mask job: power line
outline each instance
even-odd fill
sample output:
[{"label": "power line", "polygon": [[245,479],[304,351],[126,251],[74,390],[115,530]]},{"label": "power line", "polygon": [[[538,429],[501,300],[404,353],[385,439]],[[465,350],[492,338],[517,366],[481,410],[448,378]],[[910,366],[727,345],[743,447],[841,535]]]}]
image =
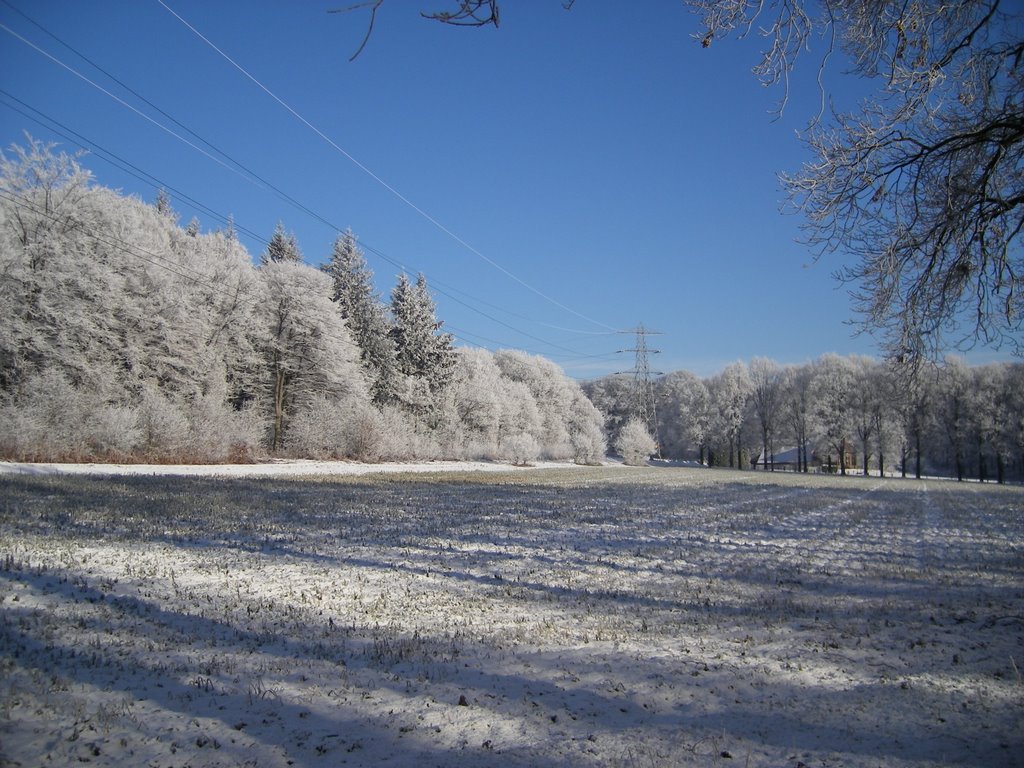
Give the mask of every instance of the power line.
[{"label": "power line", "polygon": [[[0,99],[4,106],[90,153],[155,189],[162,189],[173,194],[174,199],[184,202],[190,207],[225,224],[232,222],[233,226],[257,242],[268,243],[263,236],[235,222],[231,218],[207,206],[184,192],[154,176],[122,157],[82,135],[63,123],[33,107],[0,87],[0,96],[20,104],[24,109],[15,106]],[[25,111],[30,110],[35,116]]]},{"label": "power line", "polygon": [[[290,204],[337,232],[342,232],[341,228],[299,201],[197,133],[50,31],[6,0],[0,0],[6,5],[50,37],[113,81],[237,167],[233,168],[118,97],[72,67],[2,24],[0,27],[42,55],[130,110],[220,165],[236,173],[250,183],[262,185]],[[173,190],[179,198],[190,202],[221,221],[228,222],[228,218],[139,168],[133,164],[74,131],[59,121],[46,115],[13,95],[3,92],[10,98],[44,118],[68,131],[108,156],[102,158],[117,166],[111,157],[137,171],[122,170],[139,179],[139,172],[163,188]],[[471,295],[437,280],[431,281],[435,291],[485,318],[536,342],[583,359],[594,357],[554,342],[549,341],[496,318],[456,297],[453,293]],[[363,248],[404,272],[405,266],[381,251],[364,242]],[[537,321],[483,301],[477,297],[471,297],[476,301],[515,317],[533,322]],[[256,241],[266,244],[266,239],[249,229],[237,227]],[[85,148],[82,144],[64,135],[68,140]],[[581,333],[596,334],[615,332],[577,332]],[[24,113],[8,104],[9,109]]]},{"label": "power line", "polygon": [[[212,209],[107,149],[103,147],[2,89],[0,93],[53,124],[48,126],[20,109],[9,104],[4,105],[45,127],[84,149],[88,149],[82,142],[101,152],[100,157],[133,176],[160,189],[170,190],[180,199],[190,202],[200,210],[225,223],[229,222],[229,217]],[[504,322],[456,297],[440,286],[444,286],[453,291],[458,290],[439,282],[432,287],[435,291],[487,319],[541,344],[575,355],[586,357],[583,353],[549,341]],[[406,267],[382,251],[364,242],[360,242],[361,248],[376,255],[393,266],[404,271]],[[285,198],[292,202],[339,233],[338,227],[284,193],[279,193]],[[258,242],[267,243],[266,239],[251,230],[236,224],[237,228]],[[79,141],[56,129],[52,125],[58,125],[65,131],[76,136]],[[506,311],[491,304],[499,311]],[[275,189],[268,181],[264,183]]]},{"label": "power line", "polygon": [[[253,184],[261,184],[287,202],[339,233],[343,230],[336,224],[314,211],[208,141],[99,66],[38,23],[14,7],[6,0],[1,0],[51,37],[196,138],[223,156],[238,168],[233,168],[175,132],[121,99],[72,67],[15,32],[1,23],[0,28],[101,92],[182,142]],[[502,321],[455,297],[444,288],[454,291],[458,290],[439,281],[434,280],[434,290],[476,313],[517,333],[547,346],[577,355],[585,356],[579,352],[529,333]],[[364,248],[404,272],[406,267],[379,250],[363,242]],[[246,229],[242,230],[260,242],[266,243],[265,239]],[[154,178],[122,158],[118,159],[149,177]],[[201,206],[223,221],[229,220],[205,206]],[[39,114],[43,114],[15,97],[10,97]],[[43,115],[47,119],[74,133],[60,122]],[[510,311],[495,307],[501,311],[516,315]],[[183,199],[193,200],[188,195],[182,195]],[[118,157],[107,150],[102,150],[107,154]],[[163,188],[172,188],[162,183]],[[86,140],[98,148],[94,142]]]},{"label": "power line", "polygon": [[162,0],[156,0],[160,5],[201,40],[205,43],[329,145],[346,158],[402,202],[434,226],[490,265],[532,292],[563,310],[610,331],[616,330],[605,323],[589,317],[571,308],[549,296],[482,253],[417,205],[344,149],[277,95],[247,70],[172,9]]}]

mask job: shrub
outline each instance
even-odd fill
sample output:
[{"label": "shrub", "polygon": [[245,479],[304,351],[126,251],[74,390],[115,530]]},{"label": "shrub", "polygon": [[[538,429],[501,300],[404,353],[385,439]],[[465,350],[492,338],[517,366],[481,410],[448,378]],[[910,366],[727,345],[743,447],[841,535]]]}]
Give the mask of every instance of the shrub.
[{"label": "shrub", "polygon": [[615,443],[616,450],[623,458],[626,464],[633,466],[639,466],[645,464],[647,460],[657,449],[657,445],[647,428],[640,420],[634,418],[629,421],[620,431]]},{"label": "shrub", "polygon": [[502,456],[516,466],[525,466],[537,459],[540,453],[540,448],[536,438],[527,433],[520,433],[503,440],[499,450]]}]

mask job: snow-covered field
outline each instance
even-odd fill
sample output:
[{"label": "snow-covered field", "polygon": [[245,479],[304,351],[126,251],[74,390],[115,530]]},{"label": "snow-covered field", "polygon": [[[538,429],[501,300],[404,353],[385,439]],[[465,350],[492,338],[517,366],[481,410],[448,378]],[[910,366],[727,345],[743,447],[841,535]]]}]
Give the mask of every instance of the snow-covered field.
[{"label": "snow-covered field", "polygon": [[739,473],[689,469],[551,468],[540,471],[413,473],[284,478],[14,473],[9,465],[0,479],[0,765],[249,766],[840,766],[1024,765],[1024,493],[1021,489],[933,482]]}]

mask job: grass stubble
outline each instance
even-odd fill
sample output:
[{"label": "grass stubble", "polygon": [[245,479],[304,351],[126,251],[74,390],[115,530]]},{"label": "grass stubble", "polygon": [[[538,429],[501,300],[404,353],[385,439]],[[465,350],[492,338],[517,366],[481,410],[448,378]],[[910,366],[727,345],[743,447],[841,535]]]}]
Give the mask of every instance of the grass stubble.
[{"label": "grass stubble", "polygon": [[0,477],[0,765],[287,766],[291,765],[818,766],[1019,765],[1024,753],[1024,557],[1021,489],[935,482],[616,467],[514,472],[275,480],[153,477]]}]

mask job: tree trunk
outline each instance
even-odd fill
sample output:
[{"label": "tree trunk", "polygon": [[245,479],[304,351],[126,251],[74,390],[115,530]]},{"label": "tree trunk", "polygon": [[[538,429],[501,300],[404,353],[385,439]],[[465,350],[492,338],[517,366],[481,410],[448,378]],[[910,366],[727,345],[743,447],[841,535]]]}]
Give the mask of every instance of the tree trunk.
[{"label": "tree trunk", "polygon": [[840,472],[842,476],[846,476],[846,455],[845,451],[846,447],[845,437],[840,443],[839,448],[839,456]]},{"label": "tree trunk", "polygon": [[915,474],[917,479],[921,479],[922,473],[921,446],[921,436],[919,430],[915,432]]},{"label": "tree trunk", "polygon": [[863,467],[864,475],[865,477],[869,476],[869,454],[867,445],[867,441],[865,439],[863,447],[863,456],[864,460]]},{"label": "tree trunk", "polygon": [[277,452],[282,438],[283,422],[283,408],[285,396],[285,387],[286,379],[285,372],[280,368],[276,371],[274,389],[274,421],[272,447],[273,452]]}]

